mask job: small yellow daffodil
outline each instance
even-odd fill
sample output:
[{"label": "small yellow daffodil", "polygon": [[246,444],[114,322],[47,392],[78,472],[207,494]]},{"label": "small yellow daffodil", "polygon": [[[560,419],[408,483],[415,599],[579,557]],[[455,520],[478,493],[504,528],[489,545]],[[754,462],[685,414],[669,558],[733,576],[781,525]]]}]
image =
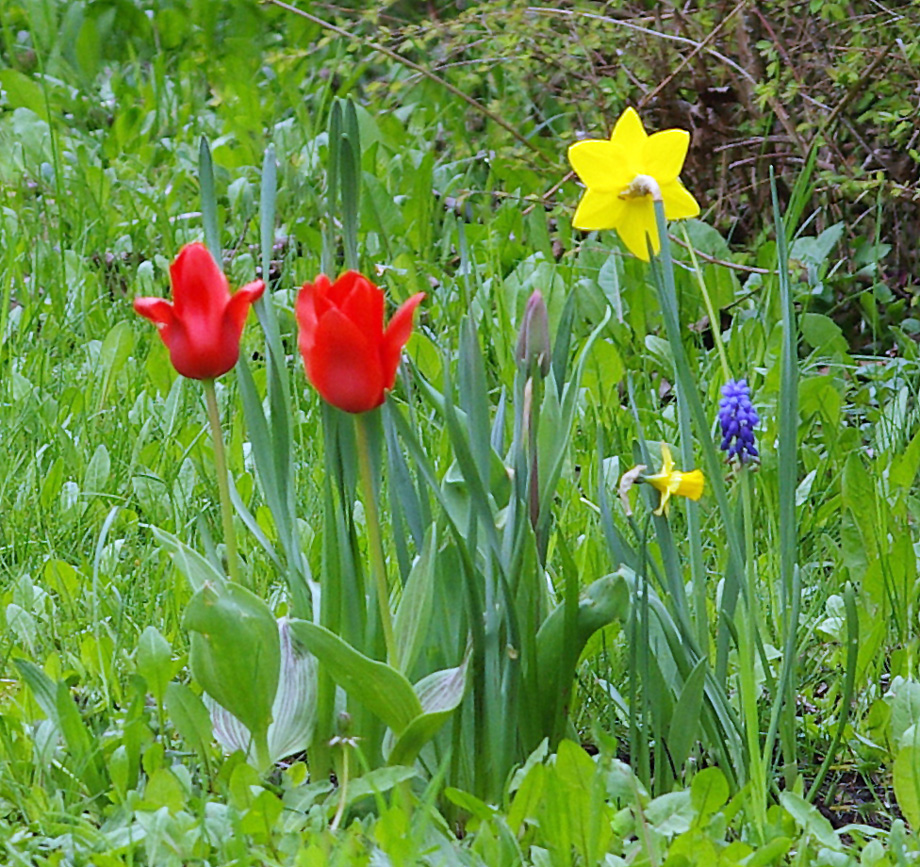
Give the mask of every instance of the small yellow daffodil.
[{"label": "small yellow daffodil", "polygon": [[642,479],[657,489],[661,494],[660,504],[653,514],[662,515],[667,513],[671,495],[675,494],[687,497],[695,501],[700,499],[704,489],[705,481],[702,471],[697,469],[689,472],[674,471],[674,464],[670,450],[666,443],[661,443],[662,466],[660,472],[653,475],[644,475]]},{"label": "small yellow daffodil", "polygon": [[580,201],[573,219],[573,227],[584,230],[615,229],[628,249],[641,260],[649,262],[648,241],[657,255],[660,249],[653,202],[657,198],[662,201],[667,219],[692,218],[700,213],[699,205],[678,178],[686,156],[690,138],[689,133],[679,129],[671,129],[647,135],[635,109],[627,108],[618,120],[609,140],[584,140],[571,145],[568,150],[568,157],[575,172],[587,188]]}]

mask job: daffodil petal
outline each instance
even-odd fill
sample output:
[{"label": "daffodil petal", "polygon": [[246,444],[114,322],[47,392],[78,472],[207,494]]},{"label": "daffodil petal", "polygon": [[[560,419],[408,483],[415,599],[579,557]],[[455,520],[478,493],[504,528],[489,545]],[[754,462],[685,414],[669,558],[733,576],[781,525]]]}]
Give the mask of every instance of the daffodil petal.
[{"label": "daffodil petal", "polygon": [[670,129],[650,135],[645,145],[644,156],[644,166],[645,172],[655,178],[662,186],[676,179],[680,173],[688,150],[690,136],[687,131],[678,129]]},{"label": "daffodil petal", "polygon": [[576,210],[572,223],[575,228],[586,230],[593,230],[615,228],[623,219],[627,203],[612,192],[601,192],[589,188],[584,194]]},{"label": "daffodil petal", "polygon": [[662,185],[661,189],[666,218],[670,220],[697,217],[700,212],[700,206],[692,195],[679,180],[675,180],[665,185]]},{"label": "daffodil petal", "polygon": [[628,153],[642,154],[648,138],[638,114],[633,108],[629,107],[623,113],[617,121],[611,136],[611,142],[622,148]]},{"label": "daffodil petal", "polygon": [[622,200],[626,206],[621,217],[617,222],[615,226],[623,243],[636,257],[648,263],[649,257],[647,236],[652,239],[653,252],[657,254],[660,249],[660,243],[656,226],[653,202],[649,196],[635,199]]},{"label": "daffodil petal", "polygon": [[581,181],[589,188],[596,191],[618,193],[627,186],[631,179],[623,159],[622,149],[607,140],[584,140],[571,145],[568,150],[569,161]]}]

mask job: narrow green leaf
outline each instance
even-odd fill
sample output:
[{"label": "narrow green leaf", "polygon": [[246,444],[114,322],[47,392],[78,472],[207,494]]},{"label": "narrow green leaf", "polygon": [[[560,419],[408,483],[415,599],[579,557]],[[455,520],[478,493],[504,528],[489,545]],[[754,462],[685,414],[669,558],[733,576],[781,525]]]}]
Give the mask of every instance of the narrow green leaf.
[{"label": "narrow green leaf", "polygon": [[16,658],[13,661],[24,681],[31,691],[37,703],[47,718],[58,723],[57,697],[57,688],[55,682],[34,663],[28,660]]},{"label": "narrow green leaf", "polygon": [[150,530],[159,543],[170,555],[175,565],[185,576],[194,592],[200,591],[206,584],[223,585],[226,580],[223,574],[217,571],[211,563],[173,535],[155,526],[150,526]]},{"label": "narrow green leaf", "polygon": [[668,737],[668,746],[674,766],[679,770],[686,761],[695,742],[699,736],[704,684],[708,666],[708,659],[701,658],[685,682],[679,698],[675,706]]},{"label": "narrow green leaf", "polygon": [[210,716],[201,698],[190,689],[187,685],[173,682],[168,684],[165,691],[164,706],[169,717],[176,729],[191,749],[195,751],[204,762],[208,764],[212,733]]},{"label": "narrow green leaf", "polygon": [[403,591],[394,621],[394,631],[397,643],[397,669],[408,676],[417,658],[429,629],[434,590],[436,555],[438,544],[437,526],[433,525],[429,528],[422,551],[413,565]]},{"label": "narrow green leaf", "polygon": [[537,647],[536,674],[526,682],[537,684],[539,695],[536,700],[543,722],[543,735],[550,735],[558,707],[567,705],[574,678],[574,662],[570,669],[560,673],[564,656],[576,663],[587,641],[594,632],[628,612],[629,589],[621,574],[617,573],[602,577],[588,586],[579,601],[575,628],[570,647],[565,647],[566,604],[560,604],[551,612],[540,627],[536,640]]},{"label": "narrow green leaf", "polygon": [[57,720],[72,760],[71,769],[85,784],[90,795],[94,796],[105,791],[108,787],[100,743],[93,737],[83,720],[66,683],[58,682],[56,690]]},{"label": "narrow green leaf", "polygon": [[199,181],[201,197],[202,217],[207,247],[219,268],[222,263],[222,254],[218,221],[213,165],[210,149],[207,139],[202,135],[199,146]]}]

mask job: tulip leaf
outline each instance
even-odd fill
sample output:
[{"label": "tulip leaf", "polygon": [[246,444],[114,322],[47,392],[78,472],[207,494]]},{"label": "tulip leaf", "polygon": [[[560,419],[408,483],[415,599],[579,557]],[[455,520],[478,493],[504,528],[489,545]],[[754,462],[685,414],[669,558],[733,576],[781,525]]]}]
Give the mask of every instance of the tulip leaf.
[{"label": "tulip leaf", "polygon": [[409,765],[414,762],[423,746],[434,737],[462,701],[466,690],[468,661],[468,656],[460,666],[432,673],[418,682],[415,687],[415,691],[420,701],[424,712],[415,718],[399,736],[388,758],[389,765]]},{"label": "tulip leaf", "polygon": [[244,587],[227,581],[221,588],[207,585],[197,592],[189,602],[182,623],[191,633],[190,667],[195,678],[208,694],[231,713],[252,732],[257,748],[267,749],[266,739],[279,679],[281,653],[277,623],[265,603]]},{"label": "tulip leaf", "polygon": [[[572,632],[570,648],[565,646],[566,630],[566,603],[560,603],[546,618],[538,631],[536,639],[537,648],[536,673],[528,682],[536,685],[541,695],[535,705],[542,710],[544,734],[550,734],[557,707],[567,705],[574,677],[574,665],[592,634],[626,612],[628,607],[629,591],[624,579],[618,572],[603,577],[592,583],[585,591],[578,603],[575,628]],[[563,659],[575,662],[563,671]]]},{"label": "tulip leaf", "polygon": [[304,620],[291,620],[291,628],[294,634],[318,659],[338,685],[377,716],[399,736],[416,717],[423,713],[423,707],[411,684],[400,672],[388,665],[365,656],[325,627]]},{"label": "tulip leaf", "polygon": [[[290,623],[285,617],[277,622],[281,653],[281,666],[277,692],[272,707],[272,720],[267,733],[269,753],[272,763],[308,748],[314,730],[316,713],[316,659],[292,640]],[[234,716],[207,695],[205,705],[209,709],[215,738],[228,754],[241,750],[249,760],[258,760],[250,731]]]},{"label": "tulip leaf", "polygon": [[427,533],[422,551],[412,567],[396,612],[394,627],[397,645],[397,668],[405,674],[409,673],[417,658],[423,644],[429,624],[434,593],[434,583],[437,542],[436,526],[432,525]]},{"label": "tulip leaf", "polygon": [[215,262],[220,266],[222,259],[222,255],[218,222],[216,198],[212,156],[207,138],[201,136],[199,150],[199,182],[201,194],[202,219],[204,226],[206,244]]},{"label": "tulip leaf", "polygon": [[705,677],[708,667],[708,659],[701,657],[684,684],[674,710],[669,729],[668,746],[674,766],[679,769],[687,759],[694,742],[699,737],[700,723]]}]

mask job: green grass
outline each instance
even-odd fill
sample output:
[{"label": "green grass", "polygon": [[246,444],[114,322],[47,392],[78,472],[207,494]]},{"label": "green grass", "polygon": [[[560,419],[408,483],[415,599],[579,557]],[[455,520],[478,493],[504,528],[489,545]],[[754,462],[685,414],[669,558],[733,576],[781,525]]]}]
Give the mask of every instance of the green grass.
[{"label": "green grass", "polygon": [[[640,43],[633,68],[584,83],[567,74],[609,34],[591,19],[570,23],[585,40],[574,52],[515,5],[501,14],[484,6],[401,23],[402,8],[342,10],[339,25],[368,34],[373,16],[396,29],[373,37],[443,77],[526,136],[530,149],[435,80],[275,7],[185,0],[159,4],[41,1],[5,9],[0,32],[0,613],[0,847],[8,864],[672,864],[908,864],[920,850],[899,816],[920,820],[917,720],[918,354],[911,325],[911,282],[888,289],[887,244],[912,264],[881,197],[873,233],[864,226],[825,195],[829,169],[780,178],[792,261],[788,291],[801,334],[791,345],[770,220],[730,247],[726,220],[692,221],[685,228],[704,263],[701,274],[723,318],[722,337],[733,374],[748,377],[760,417],[761,466],[751,474],[752,558],[763,666],[746,667],[719,603],[735,575],[727,539],[743,536],[741,477],[724,468],[725,503],[707,494],[691,520],[681,500],[665,523],[646,520],[657,501],[640,496],[628,521],[615,492],[619,476],[659,439],[687,449],[706,470],[707,429],[682,417],[668,336],[651,273],[606,233],[584,237],[569,226],[579,189],[566,175],[565,148],[580,130],[601,136],[632,97],[630,73],[653,87],[660,57]],[[301,372],[293,311],[296,288],[324,268],[336,273],[353,254],[395,302],[428,292],[395,394],[439,483],[459,464],[458,436],[418,382],[442,392],[449,373],[460,409],[478,406],[486,430],[499,416],[507,450],[515,408],[517,328],[532,290],[544,292],[554,335],[571,301],[569,367],[610,311],[586,359],[553,505],[545,568],[555,601],[626,564],[637,574],[631,612],[592,636],[578,664],[567,734],[599,748],[597,759],[567,740],[477,792],[472,756],[450,751],[476,722],[469,702],[436,740],[433,755],[455,757],[456,770],[430,763],[406,784],[397,768],[363,771],[356,751],[348,788],[313,778],[298,755],[261,777],[239,755],[225,756],[193,713],[162,702],[167,681],[201,692],[188,672],[189,636],[181,621],[193,588],[152,530],[158,527],[218,563],[222,531],[204,399],[197,383],[176,376],[153,329],[130,309],[133,297],[166,293],[169,264],[184,242],[205,239],[199,171],[201,137],[213,153],[219,239],[231,285],[250,281],[261,261],[260,188],[265,148],[274,145],[278,168],[270,290],[290,379],[297,540],[312,576],[322,583],[333,529],[327,524],[322,405]],[[724,378],[690,255],[674,243],[675,283],[689,381],[713,421]],[[337,98],[355,102],[362,146],[356,245],[328,202],[329,122]],[[284,550],[254,463],[237,375],[218,382],[230,467],[240,498],[271,543]],[[239,519],[236,527],[247,577],[276,616],[291,610],[283,572]],[[436,613],[461,610],[460,548],[441,519]],[[751,767],[744,720],[763,744],[775,711],[777,739],[767,756],[764,812],[744,782]],[[242,344],[260,398],[268,394],[264,337],[252,317]],[[684,613],[698,651],[718,671],[697,694],[687,642],[666,640]],[[744,767],[730,766],[730,730],[714,707],[735,718]],[[404,551],[390,550],[393,575],[422,547],[406,532]],[[685,169],[683,180],[705,203],[718,195]],[[791,73],[780,70],[759,85],[780,97]],[[462,358],[483,359],[483,382],[469,382]],[[670,16],[633,19],[643,27],[668,30]],[[415,454],[406,457],[412,483],[426,491]],[[778,711],[784,662],[790,675],[787,708]],[[830,749],[834,750],[824,784],[809,791]],[[852,626],[858,626],[855,670],[847,666]],[[782,422],[794,386],[798,415]],[[400,511],[385,489],[385,521]],[[365,553],[360,513],[355,550]],[[850,713],[835,740],[844,700]],[[689,586],[695,556],[702,580]]]}]

